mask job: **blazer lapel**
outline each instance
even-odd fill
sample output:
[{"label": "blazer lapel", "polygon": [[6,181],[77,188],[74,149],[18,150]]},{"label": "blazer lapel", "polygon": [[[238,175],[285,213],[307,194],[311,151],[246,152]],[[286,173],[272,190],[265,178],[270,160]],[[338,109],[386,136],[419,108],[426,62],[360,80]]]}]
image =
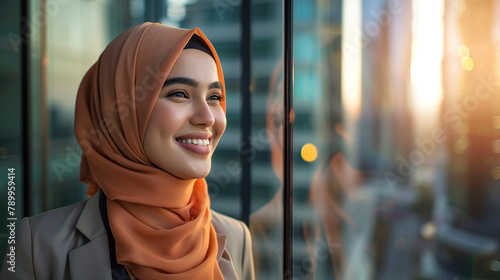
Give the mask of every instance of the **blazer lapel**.
[{"label": "blazer lapel", "polygon": [[69,261],[71,277],[72,280],[97,279],[111,280],[111,268],[108,243],[108,236],[101,219],[99,207],[99,200],[100,192],[96,192],[88,201],[85,206],[76,225],[76,229],[82,233],[89,241],[83,245],[74,249],[69,252]]},{"label": "blazer lapel", "polygon": [[227,240],[228,236],[224,234],[218,233],[217,234],[218,252],[217,259],[219,266],[220,269],[223,275],[225,280],[237,280],[238,278],[236,274],[235,273],[232,260],[230,255],[226,247]]}]

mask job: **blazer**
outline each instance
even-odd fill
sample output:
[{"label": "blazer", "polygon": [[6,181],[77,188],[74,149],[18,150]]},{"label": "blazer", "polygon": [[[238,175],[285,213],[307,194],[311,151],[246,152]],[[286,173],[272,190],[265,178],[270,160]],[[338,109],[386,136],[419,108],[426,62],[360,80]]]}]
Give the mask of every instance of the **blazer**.
[{"label": "blazer", "polygon": [[[89,199],[66,207],[49,211],[33,217],[23,218],[18,227],[15,245],[15,272],[8,271],[7,257],[4,261],[0,279],[7,280],[80,280],[88,279],[95,280],[111,280],[112,276],[107,233],[101,219],[99,207],[99,191]],[[218,246],[217,260],[225,280],[254,280],[254,273],[251,239],[249,231],[244,223],[218,213],[212,210],[212,223],[217,234]]]}]

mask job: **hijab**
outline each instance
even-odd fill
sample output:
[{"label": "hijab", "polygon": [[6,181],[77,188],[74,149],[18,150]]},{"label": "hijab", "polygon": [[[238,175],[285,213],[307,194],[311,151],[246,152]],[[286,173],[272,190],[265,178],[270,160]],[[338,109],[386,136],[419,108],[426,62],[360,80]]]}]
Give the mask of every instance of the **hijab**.
[{"label": "hijab", "polygon": [[[125,266],[132,279],[223,279],[217,260],[218,247],[216,233],[211,221],[210,203],[205,179],[182,180],[154,166],[148,159],[143,148],[143,142],[149,118],[164,82],[180,53],[194,35],[207,45],[216,63],[219,80],[225,89],[221,64],[213,46],[199,28],[191,30],[176,28],[156,23],[144,23],[122,33],[112,41],[83,78],[77,95],[75,115],[75,134],[83,152],[81,161],[80,180],[88,184],[87,194],[91,196],[100,188],[105,194],[110,227],[116,243],[117,262]],[[225,102],[221,101],[221,105],[225,112]]]}]

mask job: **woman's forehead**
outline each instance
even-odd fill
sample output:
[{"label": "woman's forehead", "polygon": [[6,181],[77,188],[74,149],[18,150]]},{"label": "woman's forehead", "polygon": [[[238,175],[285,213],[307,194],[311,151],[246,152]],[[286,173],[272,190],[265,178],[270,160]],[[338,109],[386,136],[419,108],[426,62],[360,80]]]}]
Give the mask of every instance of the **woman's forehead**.
[{"label": "woman's forehead", "polygon": [[184,49],[179,56],[175,62],[169,73],[167,78],[178,77],[186,77],[202,82],[207,82],[211,83],[218,80],[217,67],[215,60],[208,54],[202,51],[195,49]]}]

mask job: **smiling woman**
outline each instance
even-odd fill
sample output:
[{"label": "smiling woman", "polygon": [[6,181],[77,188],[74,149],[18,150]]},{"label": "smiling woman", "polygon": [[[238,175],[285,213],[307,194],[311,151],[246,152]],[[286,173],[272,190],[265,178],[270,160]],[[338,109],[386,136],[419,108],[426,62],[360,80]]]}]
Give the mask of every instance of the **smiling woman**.
[{"label": "smiling woman", "polygon": [[191,30],[175,28],[159,24],[146,23],[127,30],[112,41],[82,80],[77,97],[75,115],[75,133],[83,152],[79,179],[88,184],[89,200],[21,220],[17,235],[18,245],[16,253],[18,263],[15,273],[11,273],[4,264],[0,279],[254,279],[250,234],[245,224],[211,210],[205,178],[210,171],[212,155],[226,127],[225,106],[225,87],[220,61],[211,43],[198,28]]},{"label": "smiling woman", "polygon": [[144,141],[144,149],[151,162],[160,168],[181,179],[202,178],[208,175],[211,165],[211,157],[226,127],[226,119],[220,102],[223,98],[223,91],[222,84],[218,81],[217,68],[214,59],[205,52],[195,49],[184,49],[170,71],[159,97],[151,114]]}]

